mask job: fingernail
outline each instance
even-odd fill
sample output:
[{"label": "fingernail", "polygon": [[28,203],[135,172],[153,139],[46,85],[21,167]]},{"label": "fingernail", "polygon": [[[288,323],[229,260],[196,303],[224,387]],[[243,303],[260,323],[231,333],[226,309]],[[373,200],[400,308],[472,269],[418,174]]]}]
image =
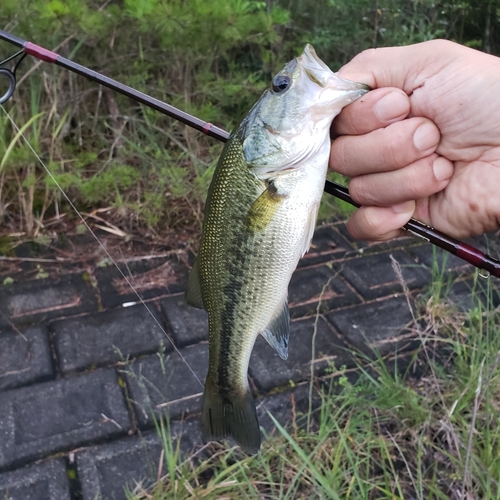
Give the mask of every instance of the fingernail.
[{"label": "fingernail", "polygon": [[454,167],[453,163],[446,159],[442,157],[437,157],[433,163],[433,171],[435,176],[438,181],[443,181],[449,179],[453,175],[454,171]]},{"label": "fingernail", "polygon": [[394,91],[387,94],[376,103],[373,110],[381,121],[391,121],[396,119],[405,117],[409,111],[409,99],[405,94]]},{"label": "fingernail", "polygon": [[412,200],[410,201],[405,202],[395,205],[392,206],[393,211],[397,213],[413,213],[415,209],[415,201]]},{"label": "fingernail", "polygon": [[437,145],[439,141],[440,137],[439,132],[437,128],[433,123],[425,122],[417,128],[413,136],[413,141],[415,146],[419,151],[424,152],[429,150]]}]

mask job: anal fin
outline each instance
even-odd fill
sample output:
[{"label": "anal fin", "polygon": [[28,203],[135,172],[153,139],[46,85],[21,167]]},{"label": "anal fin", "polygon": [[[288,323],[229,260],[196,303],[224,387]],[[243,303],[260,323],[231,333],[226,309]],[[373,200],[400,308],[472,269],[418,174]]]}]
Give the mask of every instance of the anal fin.
[{"label": "anal fin", "polygon": [[187,283],[185,294],[185,299],[188,304],[192,306],[197,308],[204,309],[204,307],[201,290],[199,270],[199,260],[200,259],[196,258],[188,278]]},{"label": "anal fin", "polygon": [[261,334],[266,340],[276,351],[281,358],[286,360],[288,357],[288,349],[290,326],[290,319],[287,301],[286,300],[276,316]]}]

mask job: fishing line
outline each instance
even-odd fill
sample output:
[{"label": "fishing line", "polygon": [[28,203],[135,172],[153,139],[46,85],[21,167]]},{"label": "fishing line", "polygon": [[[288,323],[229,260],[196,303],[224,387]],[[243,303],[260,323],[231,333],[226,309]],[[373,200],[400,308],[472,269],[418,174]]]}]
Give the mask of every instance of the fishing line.
[{"label": "fishing line", "polygon": [[202,388],[204,385],[176,346],[170,338],[161,324],[143,299],[128,278],[121,269],[95,233],[88,224],[85,219],[70,199],[51,172],[37,153],[6,110],[3,105],[0,104],[0,106],[15,130],[21,136],[40,164],[59,190],[86,228],[97,242],[106,255],[110,260],[137,297],[142,305],[146,308],[148,312],[171,344],[174,350],[180,357]]}]

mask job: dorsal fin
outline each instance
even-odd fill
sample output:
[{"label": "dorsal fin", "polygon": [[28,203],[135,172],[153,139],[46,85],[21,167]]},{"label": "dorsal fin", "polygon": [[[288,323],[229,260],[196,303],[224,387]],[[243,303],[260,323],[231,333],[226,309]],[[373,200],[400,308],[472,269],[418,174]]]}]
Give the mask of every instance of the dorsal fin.
[{"label": "dorsal fin", "polygon": [[188,278],[187,283],[185,294],[185,299],[187,303],[192,306],[197,308],[204,309],[199,276],[199,267],[198,258],[196,258]]},{"label": "dorsal fin", "polygon": [[262,333],[262,335],[275,350],[282,359],[287,359],[288,355],[288,349],[290,326],[290,319],[287,301],[285,300],[277,315],[266,328]]}]

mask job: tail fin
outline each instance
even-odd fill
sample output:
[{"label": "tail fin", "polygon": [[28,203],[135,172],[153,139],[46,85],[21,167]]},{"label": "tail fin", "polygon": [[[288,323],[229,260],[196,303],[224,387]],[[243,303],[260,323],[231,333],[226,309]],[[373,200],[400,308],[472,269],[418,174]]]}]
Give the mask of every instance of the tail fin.
[{"label": "tail fin", "polygon": [[207,378],[203,398],[202,427],[203,439],[208,440],[219,440],[231,436],[246,453],[255,454],[259,451],[261,439],[260,430],[253,398],[249,389],[244,395],[232,394],[230,398],[221,396],[219,389],[208,376]]}]

